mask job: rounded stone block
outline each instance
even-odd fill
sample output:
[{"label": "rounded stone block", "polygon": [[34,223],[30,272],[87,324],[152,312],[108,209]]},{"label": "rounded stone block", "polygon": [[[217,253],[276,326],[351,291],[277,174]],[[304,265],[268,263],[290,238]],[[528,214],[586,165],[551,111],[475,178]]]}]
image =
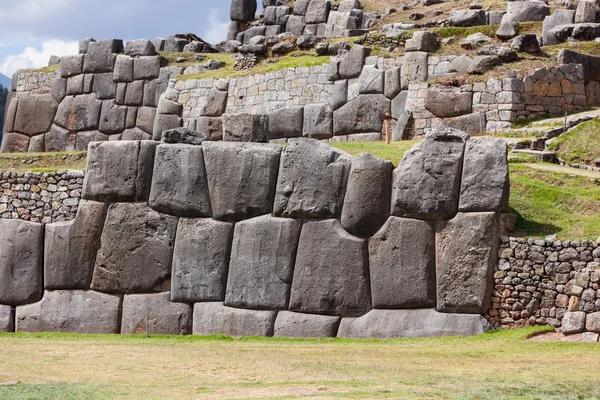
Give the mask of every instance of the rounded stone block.
[{"label": "rounded stone block", "polygon": [[343,316],[355,316],[365,314],[371,307],[371,300],[369,284],[368,258],[367,241],[348,234],[337,220],[305,222],[301,234],[292,284],[290,304],[289,310],[299,312]]},{"label": "rounded stone block", "polygon": [[167,145],[159,145],[156,149],[154,168],[148,205],[155,210],[167,214],[184,217],[210,217],[212,212],[202,146],[169,144]]},{"label": "rounded stone block", "polygon": [[87,334],[114,334],[119,333],[121,296],[117,296],[90,291],[46,291],[42,300],[38,303],[17,307],[16,314],[16,331],[29,333],[42,332],[57,332]]},{"label": "rounded stone block", "polygon": [[376,157],[366,153],[353,157],[341,217],[342,226],[349,232],[357,236],[369,237],[376,233],[386,221],[390,214],[391,190],[391,182],[393,166],[391,162]]},{"label": "rounded stone block", "polygon": [[195,219],[181,218],[178,224],[173,259],[171,289],[171,301],[190,303],[212,301],[223,301],[225,297],[232,236],[234,228],[233,224],[207,219]]},{"label": "rounded stone block", "polygon": [[213,216],[217,220],[236,221],[272,213],[273,208],[273,202],[281,152],[281,146],[274,144],[242,143],[227,142],[205,142],[203,145]]},{"label": "rounded stone block", "polygon": [[237,223],[235,229],[231,254],[225,305],[235,307],[257,309],[287,309],[289,301],[289,296],[301,227],[301,223],[292,219],[279,218],[268,216],[263,216]]},{"label": "rounded stone block", "polygon": [[163,292],[165,293],[152,294],[125,295],[123,299],[123,310],[121,326],[121,334],[155,334],[186,335],[191,333],[191,327],[192,307],[188,304],[170,302],[170,292]]},{"label": "rounded stone block", "polygon": [[278,313],[274,329],[274,336],[279,337],[304,338],[320,338],[335,337],[340,322],[340,318],[336,317],[320,315],[295,313],[287,311],[282,311]]},{"label": "rounded stone block", "polygon": [[289,140],[282,153],[281,164],[277,185],[277,192],[275,198],[274,213],[279,216],[293,218],[324,218],[339,217],[341,213],[349,174],[351,166],[351,156],[328,145],[313,139],[298,138]]},{"label": "rounded stone block", "polygon": [[412,308],[426,308],[435,306],[435,231],[428,222],[394,217],[390,217],[383,227],[369,242],[371,289],[374,308],[387,309]]},{"label": "rounded stone block", "polygon": [[255,336],[272,336],[277,312],[275,311],[260,311],[239,309],[227,307],[220,303],[196,303],[194,306],[193,319],[193,335],[211,335],[222,334],[236,337]]},{"label": "rounded stone block", "polygon": [[14,220],[0,219],[0,304],[13,306],[37,302],[42,298],[43,290],[43,264],[44,230],[43,225],[20,220]]},{"label": "rounded stone block", "polygon": [[168,290],[171,273],[171,266],[173,250],[178,218],[158,213],[150,208],[144,203],[112,203],[108,210],[104,229],[101,238],[101,246],[97,255],[91,287],[95,290],[103,292],[128,294],[158,292]]},{"label": "rounded stone block", "polygon": [[432,337],[439,336],[469,336],[482,334],[490,329],[489,323],[481,315],[449,314],[439,313],[431,309],[424,309],[420,310],[373,310],[359,318],[342,318],[338,332],[338,337],[367,339],[376,338],[380,339],[397,338]]}]

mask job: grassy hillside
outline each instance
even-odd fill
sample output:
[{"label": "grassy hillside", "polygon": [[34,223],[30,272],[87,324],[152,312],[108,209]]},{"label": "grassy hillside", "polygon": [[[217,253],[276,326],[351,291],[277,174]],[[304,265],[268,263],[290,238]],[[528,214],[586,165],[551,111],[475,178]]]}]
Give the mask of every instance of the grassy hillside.
[{"label": "grassy hillside", "polygon": [[594,119],[581,124],[570,130],[553,141],[548,146],[551,151],[556,151],[560,159],[564,160],[570,163],[594,165],[596,160],[600,159],[600,120]]}]

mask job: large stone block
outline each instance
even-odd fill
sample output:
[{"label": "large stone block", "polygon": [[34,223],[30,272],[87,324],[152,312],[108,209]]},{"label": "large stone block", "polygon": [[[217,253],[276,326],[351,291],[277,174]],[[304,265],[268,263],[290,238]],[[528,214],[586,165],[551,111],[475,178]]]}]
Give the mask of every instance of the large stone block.
[{"label": "large stone block", "polygon": [[41,299],[43,292],[43,252],[44,232],[43,225],[20,220],[14,220],[0,219],[0,304],[12,306],[36,302]]},{"label": "large stone block", "polygon": [[121,334],[141,334],[145,333],[152,334],[186,335],[191,333],[192,306],[188,304],[170,302],[170,292],[164,292],[157,294],[147,294],[125,295],[123,299],[123,310],[121,328]]},{"label": "large stone block", "polygon": [[491,298],[494,284],[493,273],[497,258],[500,239],[499,234],[499,222],[496,213],[459,213],[453,220],[438,223],[436,240],[437,244],[437,310],[441,312],[462,313],[484,313],[491,305]]},{"label": "large stone block", "polygon": [[109,99],[114,99],[116,95],[117,87],[117,83],[113,79],[113,72],[108,72],[110,73],[95,74],[93,81],[93,91],[96,95],[97,98],[102,100]]},{"label": "large stone block", "polygon": [[191,303],[211,301],[223,301],[225,297],[231,244],[234,228],[233,224],[207,219],[195,219],[181,218],[178,225],[173,258],[171,290],[171,300],[180,302]]},{"label": "large stone block", "polygon": [[262,311],[246,310],[226,307],[221,303],[197,303],[194,305],[193,320],[193,334],[198,335],[208,335],[223,334],[236,337],[251,336],[272,336],[277,312],[275,311]]},{"label": "large stone block", "polygon": [[386,70],[384,78],[385,82],[384,85],[384,93],[387,98],[391,100],[397,97],[401,90],[401,67],[397,67]]},{"label": "large stone block", "polygon": [[309,338],[318,338],[335,337],[340,321],[339,317],[309,314],[296,313],[287,311],[280,311],[275,322],[274,335],[276,337]]},{"label": "large stone block", "polygon": [[61,57],[61,70],[60,70],[62,78],[67,78],[78,75],[83,73],[83,65],[84,57],[82,53],[78,55],[69,55]]},{"label": "large stone block", "polygon": [[81,201],[75,221],[67,222],[62,222],[46,225],[44,260],[44,287],[51,290],[62,289],[89,289],[92,277],[97,252],[100,247],[100,241],[107,209],[106,204],[97,202]]},{"label": "large stone block", "polygon": [[46,291],[42,300],[38,303],[17,307],[16,314],[16,331],[29,333],[42,332],[60,332],[84,334],[114,334],[119,333],[121,296],[105,294],[91,291]]},{"label": "large stone block", "polygon": [[391,182],[393,166],[391,162],[383,160],[367,153],[363,153],[353,157],[341,218],[342,225],[349,232],[360,237],[371,237],[386,221],[390,214],[391,190]]},{"label": "large stone block", "polygon": [[488,211],[505,212],[508,207],[510,184],[507,155],[508,149],[505,140],[486,138],[478,138],[467,141],[463,165],[459,211],[464,212],[484,212]]},{"label": "large stone block", "polygon": [[282,108],[271,112],[268,117],[269,135],[270,139],[284,138],[289,137],[298,137],[302,135],[304,112],[304,106],[292,106],[290,107]]},{"label": "large stone block", "polygon": [[217,90],[216,88],[212,88],[208,94],[207,101],[202,113],[203,116],[216,117],[220,116],[224,114],[227,106],[228,92],[226,91]]},{"label": "large stone block", "polygon": [[0,305],[0,332],[15,332],[14,317],[14,313],[12,307],[8,306]]},{"label": "large stone block", "polygon": [[212,213],[202,146],[198,146],[182,144],[178,145],[166,144],[168,145],[159,145],[156,149],[151,191],[148,204],[151,208],[162,213],[184,217],[210,217]]},{"label": "large stone block", "polygon": [[394,172],[392,194],[392,215],[428,220],[441,220],[453,218],[458,211],[458,207],[463,159],[465,144],[468,136],[462,132],[444,127],[434,127],[431,132],[426,135],[424,141],[416,145],[406,153],[400,165]]},{"label": "large stone block", "polygon": [[549,6],[545,2],[538,0],[531,0],[527,1],[523,1],[507,2],[507,14],[503,17],[502,22],[506,21],[516,23],[520,22],[543,21],[545,17],[550,15],[551,11]]},{"label": "large stone block", "polygon": [[91,287],[95,290],[113,293],[139,293],[158,292],[170,289],[169,280],[171,276],[171,264],[178,218],[158,213],[148,207],[143,203],[112,203],[108,210],[104,229],[101,238],[101,246],[97,255]]},{"label": "large stone block", "polygon": [[490,329],[489,323],[480,315],[451,314],[440,313],[430,309],[420,310],[373,310],[359,318],[342,318],[338,332],[338,337],[367,339],[372,338],[405,338],[447,336],[470,336],[484,333]]},{"label": "large stone block", "polygon": [[178,116],[180,115],[161,114],[157,114],[155,120],[153,130],[153,140],[160,140],[164,131],[178,128],[183,126],[183,119]]},{"label": "large stone block", "polygon": [[283,151],[277,185],[275,200],[274,211],[277,216],[296,218],[324,218],[337,217],[341,214],[348,177],[351,166],[351,157],[347,154],[314,139],[290,139]]},{"label": "large stone block", "polygon": [[88,49],[84,56],[83,73],[100,73],[113,72],[115,63],[116,55],[123,52],[123,44],[122,40],[110,39],[106,40],[102,40],[98,42],[93,42],[89,43]]},{"label": "large stone block", "polygon": [[347,79],[359,77],[361,73],[365,62],[366,57],[368,57],[371,50],[361,45],[354,45],[343,58],[339,66],[339,75],[341,79]]},{"label": "large stone block", "polygon": [[104,134],[98,131],[90,131],[86,132],[78,132],[75,143],[75,151],[87,151],[89,143],[96,141],[109,141],[109,135]]},{"label": "large stone block", "polygon": [[132,40],[127,42],[125,48],[125,54],[131,56],[152,56],[156,55],[156,49],[154,45],[151,41],[144,39],[138,40]]},{"label": "large stone block", "polygon": [[564,334],[572,334],[579,333],[583,332],[586,328],[586,313],[582,311],[577,311],[573,312],[569,311],[566,311],[564,317],[562,326],[562,330]]},{"label": "large stone block", "polygon": [[99,128],[99,124],[102,106],[102,101],[97,99],[94,94],[88,94],[74,97],[68,96],[61,102],[58,108],[54,122],[61,127],[70,131],[83,131],[96,130]]},{"label": "large stone block", "polygon": [[142,130],[152,136],[153,131],[154,123],[156,115],[156,108],[152,107],[148,107],[144,106],[145,107],[139,107],[136,118],[136,127]]},{"label": "large stone block", "polygon": [[331,138],[333,135],[333,113],[329,105],[321,103],[322,104],[309,104],[304,107],[304,115],[302,132],[302,136],[310,138],[321,139]]},{"label": "large stone block", "polygon": [[160,72],[160,57],[156,56],[145,56],[145,57],[134,58],[134,71],[133,75],[134,81],[139,80],[148,80],[155,79],[159,78]]},{"label": "large stone block", "polygon": [[74,151],[76,147],[77,135],[73,133],[73,135],[69,130],[61,128],[57,125],[52,125],[51,129],[45,136],[44,142],[45,152],[57,152]]},{"label": "large stone block", "polygon": [[235,227],[230,262],[225,305],[236,307],[256,309],[287,309],[295,259],[301,227],[301,223],[292,219],[278,218],[267,216],[263,216],[238,223]]},{"label": "large stone block", "polygon": [[363,68],[358,81],[359,93],[362,94],[382,94],[384,87],[384,71],[378,69],[373,65],[368,65]]},{"label": "large stone block", "polygon": [[144,141],[112,141],[110,142],[92,142],[88,149],[87,167],[83,187],[83,199],[107,202],[146,201],[150,192],[155,152],[158,142]]},{"label": "large stone block", "polygon": [[222,117],[202,117],[197,119],[196,120],[196,130],[201,133],[206,135],[212,141],[219,141],[223,139]]},{"label": "large stone block", "polygon": [[15,133],[5,133],[2,138],[2,144],[0,150],[1,153],[24,153],[28,152],[30,137],[23,135]]},{"label": "large stone block", "polygon": [[573,24],[576,12],[575,10],[560,9],[556,9],[553,14],[545,17],[543,22],[542,39],[540,45],[545,45],[552,44],[548,42],[549,37],[549,31],[556,27],[560,25],[566,25]]},{"label": "large stone block", "polygon": [[134,59],[131,57],[124,55],[118,55],[116,59],[114,72],[113,77],[113,82],[119,82],[128,83],[133,81]]},{"label": "large stone block", "polygon": [[478,26],[486,25],[486,15],[485,11],[480,9],[481,10],[453,10],[450,15],[448,22],[451,26],[461,27],[465,27]]},{"label": "large stone block", "polygon": [[46,133],[50,130],[58,107],[56,101],[50,93],[45,95],[31,95],[23,97],[19,99],[15,118],[13,131],[17,133],[33,136]]},{"label": "large stone block", "polygon": [[432,52],[438,47],[438,43],[437,39],[433,33],[428,31],[416,31],[411,39],[407,40],[405,46],[407,52],[415,51]]},{"label": "large stone block", "polygon": [[268,116],[264,115],[248,114],[223,114],[223,140],[235,142],[260,142],[265,143],[269,141]]},{"label": "large stone block", "polygon": [[423,308],[435,306],[435,230],[428,222],[395,217],[391,217],[378,233],[370,239],[369,245],[371,284],[373,307],[382,309],[393,308]]},{"label": "large stone block", "polygon": [[472,107],[472,92],[461,92],[437,90],[432,88],[428,90],[425,100],[425,108],[436,116],[442,118],[454,117],[471,113]]},{"label": "large stone block", "polygon": [[366,241],[348,234],[337,220],[327,220],[306,222],[303,227],[300,239],[293,279],[289,310],[300,312],[342,316],[357,316],[366,313],[371,307],[371,302],[368,273],[368,253]]},{"label": "large stone block", "polygon": [[311,0],[306,10],[305,17],[305,24],[313,24],[326,23],[328,19],[329,12],[330,12],[331,5],[330,1],[326,0]]},{"label": "large stone block", "polygon": [[422,83],[427,81],[428,77],[428,54],[425,52],[408,52],[404,57],[404,63],[401,69],[401,85],[402,89],[408,89],[408,86],[413,83]]},{"label": "large stone block", "polygon": [[335,136],[344,135],[348,135],[356,133],[381,132],[383,125],[383,116],[390,111],[391,103],[383,94],[369,94],[367,95],[361,95],[334,111],[333,132]]},{"label": "large stone block", "polygon": [[116,105],[114,100],[105,100],[102,104],[102,109],[99,126],[99,130],[103,133],[108,135],[121,133],[126,129],[127,107]]},{"label": "large stone block", "polygon": [[257,0],[232,0],[230,8],[230,19],[233,21],[243,22],[250,21],[254,21],[257,8]]},{"label": "large stone block", "polygon": [[205,162],[209,185],[209,190],[214,218],[221,220],[243,220],[261,215],[270,214],[273,210],[273,202],[282,147],[275,144],[213,142],[205,142],[203,145]]}]

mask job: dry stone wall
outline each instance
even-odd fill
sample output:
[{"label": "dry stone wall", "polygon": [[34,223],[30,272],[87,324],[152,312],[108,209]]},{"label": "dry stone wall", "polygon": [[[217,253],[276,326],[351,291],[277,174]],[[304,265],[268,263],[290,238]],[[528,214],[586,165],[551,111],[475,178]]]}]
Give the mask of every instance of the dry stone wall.
[{"label": "dry stone wall", "polygon": [[[43,225],[26,221],[0,220],[0,325],[0,329],[24,332],[51,331],[89,333],[134,333],[145,329],[146,308],[150,314],[149,332],[314,337],[401,337],[478,334],[489,328],[481,314],[491,306],[493,272],[500,243],[499,213],[506,208],[508,196],[507,148],[503,142],[490,139],[472,139],[458,131],[440,128],[427,135],[424,141],[406,154],[403,164],[416,166],[392,171],[392,164],[369,155],[353,157],[314,139],[291,139],[284,148],[276,144],[205,142],[200,146],[143,141],[95,142],[90,145],[81,205],[74,221]],[[484,169],[489,180],[475,178]]]}]

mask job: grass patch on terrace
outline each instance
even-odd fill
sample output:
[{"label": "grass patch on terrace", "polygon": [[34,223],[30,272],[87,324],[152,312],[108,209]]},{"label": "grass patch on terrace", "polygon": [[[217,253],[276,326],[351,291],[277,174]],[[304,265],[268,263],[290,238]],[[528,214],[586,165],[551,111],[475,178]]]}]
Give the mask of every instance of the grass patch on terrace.
[{"label": "grass patch on terrace", "polygon": [[53,73],[61,69],[61,64],[56,64],[54,65],[48,66],[41,68],[32,70],[32,72]]},{"label": "grass patch on terrace", "polygon": [[589,121],[582,123],[568,131],[551,142],[548,146],[550,150],[557,152],[558,157],[570,163],[594,165],[595,161],[600,158],[600,120],[594,119]]},{"label": "grass patch on terrace", "polygon": [[54,172],[62,170],[84,170],[86,166],[86,152],[61,152],[57,153],[16,153],[0,154],[0,172],[4,172],[8,171],[13,172]]},{"label": "grass patch on terrace", "polygon": [[369,142],[334,142],[329,144],[354,156],[360,153],[369,153],[386,160],[392,161],[392,162],[396,168],[404,156],[404,153],[414,146],[416,144],[420,142],[416,140],[404,141],[393,142],[388,146],[385,141]]},{"label": "grass patch on terrace", "polygon": [[598,344],[527,341],[528,336],[552,330],[547,326],[515,330],[496,331],[470,338],[441,337],[437,338],[381,340],[249,338],[235,339],[222,336],[204,337],[142,336],[42,334],[0,334],[3,361],[0,367],[0,381],[19,381],[19,385],[0,387],[0,399],[78,399],[82,398],[123,399],[205,398],[216,399],[299,399],[315,398],[374,399],[547,399],[554,400],[599,398],[600,386],[593,384],[597,379],[597,370],[589,367],[597,362]]}]

